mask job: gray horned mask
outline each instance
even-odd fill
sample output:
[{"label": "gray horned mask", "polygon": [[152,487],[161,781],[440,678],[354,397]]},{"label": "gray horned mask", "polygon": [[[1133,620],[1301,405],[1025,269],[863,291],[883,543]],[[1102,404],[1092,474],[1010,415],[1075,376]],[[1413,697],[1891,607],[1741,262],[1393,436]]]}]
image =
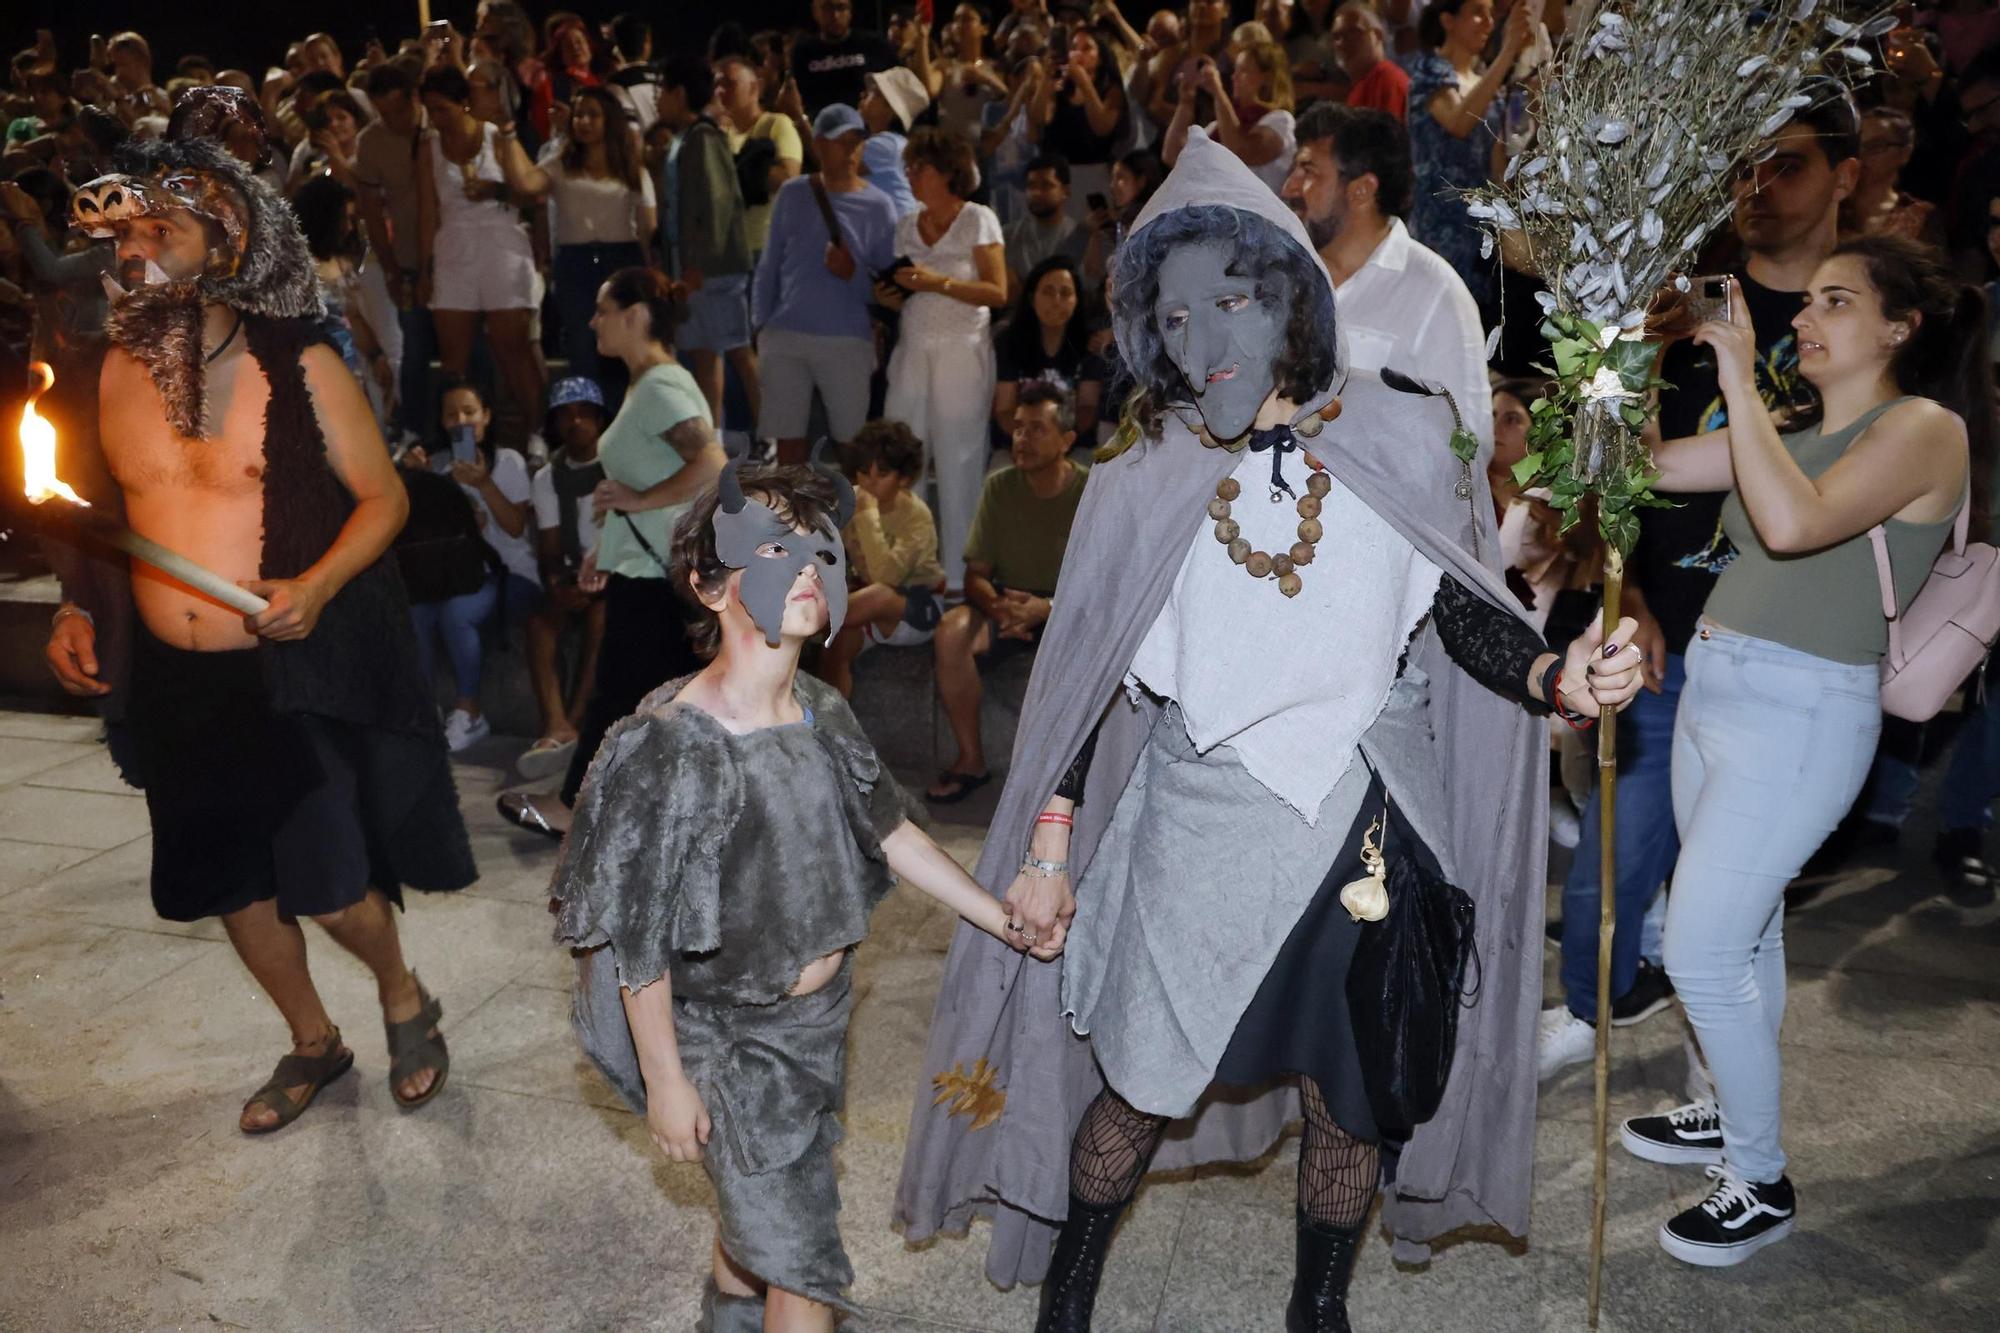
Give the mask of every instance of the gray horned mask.
[{"label": "gray horned mask", "polygon": [[779,647],[786,604],[800,573],[808,566],[815,567],[829,611],[825,642],[830,643],[843,625],[847,601],[847,572],[841,530],[852,516],[856,505],[852,486],[837,468],[818,465],[823,446],[815,452],[815,470],[832,480],[838,497],[834,520],[809,534],[801,534],[783,515],[746,494],[737,475],[743,458],[733,454],[718,478],[719,501],[713,519],[718,559],[730,568],[743,570],[738,597],[770,647]]}]

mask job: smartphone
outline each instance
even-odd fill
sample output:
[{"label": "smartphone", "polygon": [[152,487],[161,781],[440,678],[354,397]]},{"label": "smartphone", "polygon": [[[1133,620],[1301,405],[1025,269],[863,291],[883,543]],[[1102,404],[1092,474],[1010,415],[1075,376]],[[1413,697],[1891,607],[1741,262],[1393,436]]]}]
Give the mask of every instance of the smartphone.
[{"label": "smartphone", "polygon": [[469,425],[460,425],[452,428],[450,432],[452,461],[457,462],[471,463],[476,461],[478,456],[476,443],[473,427]]},{"label": "smartphone", "polygon": [[1090,192],[1086,197],[1087,207],[1092,210],[1108,210],[1108,200],[1102,192]]},{"label": "smartphone", "polygon": [[1703,275],[1693,279],[1691,304],[1699,322],[1731,322],[1733,318],[1733,304],[1731,296],[1731,279],[1729,275]]},{"label": "smartphone", "polygon": [[434,38],[445,39],[451,37],[453,30],[450,20],[440,19],[432,21],[426,25],[423,31],[426,38]]}]

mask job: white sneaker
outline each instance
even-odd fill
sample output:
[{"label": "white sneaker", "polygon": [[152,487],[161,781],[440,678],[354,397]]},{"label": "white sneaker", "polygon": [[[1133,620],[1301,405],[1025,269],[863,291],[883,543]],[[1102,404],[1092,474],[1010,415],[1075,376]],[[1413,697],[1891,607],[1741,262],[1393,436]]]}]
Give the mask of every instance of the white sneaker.
[{"label": "white sneaker", "polygon": [[1545,1082],[1565,1067],[1590,1060],[1595,1052],[1596,1029],[1573,1014],[1565,1004],[1543,1011],[1538,1022],[1537,1043],[1538,1079]]},{"label": "white sneaker", "polygon": [[1565,795],[1552,795],[1549,811],[1550,837],[1555,844],[1566,849],[1575,849],[1580,841],[1581,825],[1580,817]]},{"label": "white sneaker", "polygon": [[454,708],[447,717],[444,728],[448,748],[452,753],[460,752],[491,734],[490,724],[482,715],[475,717],[464,710]]}]

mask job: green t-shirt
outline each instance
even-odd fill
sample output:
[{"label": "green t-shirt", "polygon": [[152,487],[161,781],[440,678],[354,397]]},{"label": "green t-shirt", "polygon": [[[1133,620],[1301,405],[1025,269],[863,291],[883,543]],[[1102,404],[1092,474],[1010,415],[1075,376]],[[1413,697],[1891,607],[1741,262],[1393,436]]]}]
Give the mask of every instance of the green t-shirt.
[{"label": "green t-shirt", "polygon": [[[620,410],[600,439],[599,454],[606,476],[637,490],[647,490],[679,472],[685,463],[665,437],[668,431],[694,416],[712,425],[705,398],[690,373],[679,364],[670,362],[650,368],[630,385]],[[668,574],[660,562],[669,559],[672,528],[689,506],[685,504],[601,518],[597,565],[601,572],[637,578],[663,578]],[[649,544],[659,559],[646,551]]]},{"label": "green t-shirt", "polygon": [[964,552],[966,561],[992,566],[994,583],[1003,589],[1024,591],[1043,597],[1055,593],[1066,546],[1087,477],[1087,469],[1073,464],[1070,482],[1055,497],[1044,500],[1034,494],[1024,474],[1010,466],[987,476]]}]

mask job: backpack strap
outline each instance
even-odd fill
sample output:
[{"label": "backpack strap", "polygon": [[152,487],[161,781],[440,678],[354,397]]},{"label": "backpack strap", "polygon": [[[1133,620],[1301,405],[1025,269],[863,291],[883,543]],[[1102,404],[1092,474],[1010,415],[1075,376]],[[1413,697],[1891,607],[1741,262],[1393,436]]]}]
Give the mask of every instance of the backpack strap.
[{"label": "backpack strap", "polygon": [[814,172],[807,178],[829,237],[830,243],[836,246],[845,246],[845,239],[820,173]]}]

